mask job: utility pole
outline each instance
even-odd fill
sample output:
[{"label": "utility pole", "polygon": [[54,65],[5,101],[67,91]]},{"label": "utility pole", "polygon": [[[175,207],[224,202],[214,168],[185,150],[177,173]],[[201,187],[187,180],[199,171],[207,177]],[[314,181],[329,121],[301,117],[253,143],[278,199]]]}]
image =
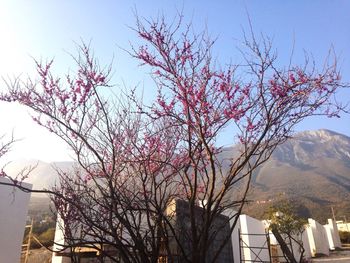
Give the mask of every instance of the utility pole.
[{"label": "utility pole", "polygon": [[331,208],[331,209],[334,222],[336,223],[336,220],[334,210],[332,205]]}]

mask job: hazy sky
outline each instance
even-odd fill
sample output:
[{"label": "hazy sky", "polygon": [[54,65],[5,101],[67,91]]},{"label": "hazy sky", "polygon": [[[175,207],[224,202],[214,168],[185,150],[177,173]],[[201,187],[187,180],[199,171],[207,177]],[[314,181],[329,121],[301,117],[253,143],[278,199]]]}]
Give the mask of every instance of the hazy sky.
[{"label": "hazy sky", "polygon": [[[339,57],[344,80],[349,82],[350,54],[350,1],[313,1],[297,0],[283,1],[247,1],[206,1],[202,0],[180,1],[125,1],[59,0],[54,1],[24,0],[0,0],[0,76],[32,75],[34,71],[33,57],[37,59],[55,58],[55,70],[62,75],[74,66],[68,53],[75,53],[75,45],[82,40],[90,42],[101,64],[113,62],[114,70],[113,84],[118,88],[139,86],[146,91],[153,90],[154,86],[147,75],[123,49],[128,49],[131,43],[137,43],[137,38],[131,28],[135,23],[135,9],[140,17],[151,18],[163,13],[169,20],[179,11],[183,10],[186,21],[192,21],[195,30],[199,32],[206,28],[211,36],[218,38],[214,52],[220,64],[224,65],[230,61],[235,62],[239,56],[235,48],[242,37],[242,30],[248,30],[248,13],[256,34],[263,33],[273,38],[274,43],[282,62],[288,60],[294,45],[294,63],[302,63],[304,50],[312,53],[316,61],[321,63],[332,46]],[[35,125],[28,116],[26,110],[15,104],[0,103],[0,134],[9,133],[13,130],[16,137],[23,139],[14,146],[9,159],[28,158],[41,159],[47,161],[60,161],[70,159],[65,145],[45,130]],[[299,125],[297,130],[328,128],[350,136],[349,116],[341,119],[312,118]],[[342,92],[342,98],[349,99],[349,92]],[[0,90],[6,89],[1,81]]]}]

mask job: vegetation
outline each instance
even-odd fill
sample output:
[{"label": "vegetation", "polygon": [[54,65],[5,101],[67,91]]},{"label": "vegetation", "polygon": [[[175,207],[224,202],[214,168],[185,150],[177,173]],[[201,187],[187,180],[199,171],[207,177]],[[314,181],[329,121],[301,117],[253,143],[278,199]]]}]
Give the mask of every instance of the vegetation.
[{"label": "vegetation", "polygon": [[350,232],[340,231],[339,232],[340,239],[342,243],[349,244],[350,242]]},{"label": "vegetation", "polygon": [[[50,247],[54,244],[55,227],[54,227],[47,225],[42,225],[34,224],[32,232],[31,245],[31,249],[41,248],[42,246],[46,247]],[[23,243],[28,243],[29,229],[30,228],[26,228],[26,230],[24,234]],[[39,242],[36,241],[38,240]]]},{"label": "vegetation", "polygon": [[[268,218],[270,222],[269,228],[272,232],[278,241],[280,245],[287,262],[298,263],[303,262],[303,256],[305,251],[302,240],[302,235],[305,230],[306,220],[296,215],[295,209],[290,202],[285,200],[278,203],[278,204],[271,207],[268,212]],[[293,244],[297,244],[299,254],[297,256],[293,251]]]}]

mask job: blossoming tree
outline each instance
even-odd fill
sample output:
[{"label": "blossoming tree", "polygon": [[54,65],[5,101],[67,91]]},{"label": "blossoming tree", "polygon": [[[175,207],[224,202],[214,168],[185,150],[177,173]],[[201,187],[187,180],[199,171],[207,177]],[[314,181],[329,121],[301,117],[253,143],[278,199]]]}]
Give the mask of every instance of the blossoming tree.
[{"label": "blossoming tree", "polygon": [[[244,40],[245,50],[241,51],[245,62],[220,69],[216,66],[211,54],[214,42],[202,35],[192,35],[189,27],[184,27],[181,22],[170,25],[161,18],[150,22],[138,20],[135,31],[144,44],[132,47],[129,53],[138,60],[142,66],[149,68],[158,88],[157,98],[151,105],[144,105],[132,91],[121,98],[105,98],[103,89],[109,89],[110,68],[101,68],[87,46],[82,45],[76,61],[77,71],[62,78],[54,76],[51,70],[52,63],[37,63],[39,81],[29,80],[25,82],[18,79],[8,83],[9,91],[1,96],[1,100],[18,102],[32,109],[34,121],[62,138],[75,151],[78,167],[74,173],[59,172],[60,184],[50,191],[56,208],[65,224],[66,246],[72,248],[84,246],[93,247],[104,257],[108,257],[115,262],[155,262],[166,257],[169,262],[216,262],[232,233],[219,231],[229,224],[232,232],[244,205],[253,171],[268,159],[276,147],[290,137],[296,124],[309,116],[318,115],[336,116],[338,109],[331,99],[341,85],[336,64],[330,64],[319,71],[306,60],[304,65],[279,68],[270,42],[262,39],[260,44],[254,37]],[[186,229],[174,223],[176,215],[166,212],[173,199],[186,200]],[[216,140],[228,126],[232,131],[232,143],[237,143],[234,154],[223,159],[226,149],[216,146]],[[219,224],[217,218],[224,214],[227,220]]]},{"label": "blossoming tree", "polygon": [[[0,159],[4,157],[9,151],[11,147],[15,141],[13,137],[13,135],[9,140],[5,140],[5,136],[3,135],[1,136],[0,137],[0,142],[1,140],[0,149]],[[3,170],[3,166],[0,170],[0,177],[5,177],[6,175],[6,174]]]}]

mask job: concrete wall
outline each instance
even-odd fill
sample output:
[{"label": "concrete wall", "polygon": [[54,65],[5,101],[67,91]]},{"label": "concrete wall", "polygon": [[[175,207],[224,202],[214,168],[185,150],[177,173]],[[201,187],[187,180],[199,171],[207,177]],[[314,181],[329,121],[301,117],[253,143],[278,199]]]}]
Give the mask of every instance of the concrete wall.
[{"label": "concrete wall", "polygon": [[309,217],[308,222],[309,224],[307,228],[307,231],[309,242],[312,257],[314,257],[318,254],[329,255],[329,248],[327,234],[325,228],[321,224],[314,220],[310,218]]},{"label": "concrete wall", "polygon": [[[233,255],[233,262],[240,262],[240,253],[239,236],[240,222],[239,217],[237,214],[238,218],[236,225],[233,230],[231,234],[232,251]],[[226,209],[228,210],[224,212],[224,215],[228,216],[230,219],[230,229],[233,226],[236,215],[237,212],[231,209]]]},{"label": "concrete wall", "polygon": [[311,251],[309,236],[307,230],[307,226],[305,226],[305,229],[302,235],[302,239],[304,250],[305,248],[304,254],[304,258],[309,259],[312,257],[312,249]]},{"label": "concrete wall", "polygon": [[[311,252],[307,233],[306,228],[302,233],[301,237],[297,237],[294,236],[294,238],[300,240],[300,238],[301,238],[302,245],[304,249],[304,251],[303,258],[308,259],[312,258],[311,257]],[[286,261],[283,257],[283,253],[276,238],[275,237],[272,233],[273,232],[269,232],[270,242],[271,245],[277,247],[277,253],[280,258],[279,257],[279,262],[286,262]],[[290,250],[294,253],[293,254],[296,259],[299,259],[301,254],[301,249],[300,245],[296,242],[292,240],[286,240],[287,245],[292,244],[292,249]],[[265,220],[261,221],[263,222],[266,228],[268,228],[270,224],[269,220]]]},{"label": "concrete wall", "polygon": [[[58,213],[57,217],[53,249],[54,251],[52,255],[52,263],[69,263],[71,262],[70,257],[64,256],[66,257],[59,256],[58,253],[62,252],[66,254],[70,252],[70,248],[67,247],[67,243],[64,236],[65,226],[66,225]],[[81,223],[79,222],[75,222],[77,223],[72,223],[71,228],[71,232],[70,234],[77,239],[81,237]],[[89,240],[88,238],[85,240]]]},{"label": "concrete wall", "polygon": [[69,263],[71,262],[69,258],[56,255],[56,253],[60,251],[64,249],[65,248],[61,245],[65,245],[64,234],[64,223],[60,216],[58,214],[57,217],[56,226],[54,240],[53,251],[57,251],[57,252],[53,252],[52,257],[52,263]]},{"label": "concrete wall", "polygon": [[[260,247],[268,248],[264,223],[261,221],[253,218],[246,215],[240,215],[240,226],[241,238],[243,242],[243,249],[241,249],[242,257],[248,262],[254,262],[254,260],[261,261],[261,260],[266,261],[270,261],[268,249],[260,249]],[[248,248],[250,247],[257,247],[255,248]]]},{"label": "concrete wall", "polygon": [[[20,262],[21,248],[26,222],[30,193],[26,193],[12,186],[0,185],[0,262],[9,263],[15,263]],[[5,183],[11,183],[10,179],[0,178],[0,182]],[[24,183],[21,184],[25,187],[31,189],[32,185]]]},{"label": "concrete wall", "polygon": [[[311,259],[312,255],[308,239],[307,231],[306,230],[302,233],[301,238],[302,245],[304,249],[303,259],[304,258],[308,260]],[[287,242],[289,242],[292,244],[292,248],[291,250],[295,258],[295,259],[299,260],[299,259],[301,255],[301,249],[300,244],[299,244],[293,240],[288,241],[287,239]],[[300,236],[298,237],[294,236],[293,238],[300,240]],[[282,260],[281,260],[281,262],[287,262]],[[281,257],[283,254],[284,253],[281,253]]]},{"label": "concrete wall", "polygon": [[336,224],[332,219],[328,219],[328,224],[324,225],[326,232],[330,250],[334,250],[337,248],[341,248],[341,243],[339,234],[338,229]]},{"label": "concrete wall", "polygon": [[[307,259],[311,259],[312,256],[310,247],[308,239],[307,231],[306,230],[302,233],[301,237],[295,237],[296,236],[292,237],[295,238],[299,240],[301,239],[302,245],[304,249],[304,251],[303,258]],[[291,241],[292,247],[292,251],[294,256],[298,261],[301,255],[301,249],[300,245],[296,242],[292,240]]]},{"label": "concrete wall", "polygon": [[[233,257],[232,252],[233,250],[231,242],[227,242],[227,239],[231,237],[229,216],[222,214],[217,216],[213,219],[211,227],[209,231],[209,236],[211,236],[211,243],[206,252],[205,256],[207,261],[211,262],[214,258],[218,252],[215,262],[219,263],[221,262],[226,263],[233,262]],[[173,227],[176,229],[179,240],[187,256],[191,256],[192,252],[191,247],[192,240],[191,229],[191,221],[189,203],[183,200],[175,200],[175,213],[176,217],[174,217],[175,221]],[[199,206],[195,207],[193,212],[195,216],[197,226],[200,229],[203,223],[204,214],[205,210]],[[184,257],[180,254],[175,260],[177,262],[184,262]],[[178,245],[174,242],[175,249]],[[174,209],[173,204],[170,209]]]}]

